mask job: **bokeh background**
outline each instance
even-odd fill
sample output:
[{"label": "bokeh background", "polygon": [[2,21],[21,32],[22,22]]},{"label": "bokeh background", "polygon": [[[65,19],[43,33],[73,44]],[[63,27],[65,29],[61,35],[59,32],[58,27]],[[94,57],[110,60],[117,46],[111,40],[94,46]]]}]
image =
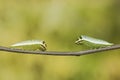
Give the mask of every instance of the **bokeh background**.
[{"label": "bokeh background", "polygon": [[[78,36],[82,34],[102,39],[119,45],[120,41],[120,0],[0,0],[0,46],[9,46],[14,43],[25,40],[37,39],[40,40],[45,40],[48,46],[47,49],[49,51],[79,51],[86,49],[81,46],[75,45],[74,43]],[[113,50],[115,51],[100,52],[102,53],[88,55],[77,57],[50,56],[36,55],[13,54],[6,52],[0,52],[0,80],[120,80],[120,50]]]}]

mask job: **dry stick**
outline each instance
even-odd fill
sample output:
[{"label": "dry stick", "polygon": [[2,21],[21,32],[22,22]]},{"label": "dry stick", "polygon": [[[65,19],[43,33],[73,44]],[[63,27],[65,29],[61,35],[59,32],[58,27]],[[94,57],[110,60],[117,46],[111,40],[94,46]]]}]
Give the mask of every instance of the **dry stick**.
[{"label": "dry stick", "polygon": [[50,51],[44,51],[46,52],[38,51],[30,51],[26,50],[16,49],[6,47],[0,46],[0,51],[13,52],[27,54],[34,54],[47,55],[60,56],[79,56],[83,55],[92,54],[98,52],[107,51],[111,50],[120,49],[120,44],[118,45],[116,45],[103,48],[95,49],[82,51],[76,52],[64,52]]}]

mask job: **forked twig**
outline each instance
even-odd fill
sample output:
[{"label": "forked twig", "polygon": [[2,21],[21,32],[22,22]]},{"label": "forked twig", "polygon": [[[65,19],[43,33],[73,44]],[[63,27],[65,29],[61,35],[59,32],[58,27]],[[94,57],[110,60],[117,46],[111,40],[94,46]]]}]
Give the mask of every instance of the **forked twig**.
[{"label": "forked twig", "polygon": [[0,46],[0,51],[13,52],[17,53],[30,54],[34,54],[43,55],[47,55],[60,56],[78,56],[90,54],[101,52],[106,51],[113,50],[120,49],[120,44],[118,45],[116,45],[103,48],[95,49],[88,50],[75,52],[65,52],[51,51],[44,51],[46,52],[40,51],[30,51],[26,50],[16,49],[6,47]]}]

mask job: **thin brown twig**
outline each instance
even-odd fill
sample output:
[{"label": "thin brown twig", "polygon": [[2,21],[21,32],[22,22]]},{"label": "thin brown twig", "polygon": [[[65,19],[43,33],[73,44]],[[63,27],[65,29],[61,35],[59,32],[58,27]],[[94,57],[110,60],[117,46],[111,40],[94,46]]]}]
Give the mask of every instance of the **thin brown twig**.
[{"label": "thin brown twig", "polygon": [[118,45],[116,45],[103,48],[95,49],[88,50],[75,52],[65,52],[51,51],[44,51],[46,52],[40,51],[30,51],[26,50],[16,49],[6,47],[0,46],[0,51],[13,52],[18,53],[29,54],[33,54],[46,55],[60,56],[78,56],[90,54],[101,52],[106,51],[113,50],[120,49],[120,44]]}]

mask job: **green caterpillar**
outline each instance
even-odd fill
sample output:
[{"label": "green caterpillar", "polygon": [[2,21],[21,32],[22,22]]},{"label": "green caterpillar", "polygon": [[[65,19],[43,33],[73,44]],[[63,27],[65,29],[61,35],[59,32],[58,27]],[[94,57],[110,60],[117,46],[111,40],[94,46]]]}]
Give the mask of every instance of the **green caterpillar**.
[{"label": "green caterpillar", "polygon": [[45,41],[40,40],[42,41],[38,40],[27,40],[29,41],[24,41],[11,45],[11,48],[21,49],[24,50],[30,50],[34,51],[35,50],[46,51],[46,49],[47,45],[46,45]]},{"label": "green caterpillar", "polygon": [[109,46],[112,46],[113,44],[114,43],[110,43],[106,41],[94,38],[88,36],[82,35],[78,38],[78,40],[74,42],[79,45],[79,44],[82,45],[82,44],[91,48],[95,48],[93,49],[97,48],[101,48]]}]

